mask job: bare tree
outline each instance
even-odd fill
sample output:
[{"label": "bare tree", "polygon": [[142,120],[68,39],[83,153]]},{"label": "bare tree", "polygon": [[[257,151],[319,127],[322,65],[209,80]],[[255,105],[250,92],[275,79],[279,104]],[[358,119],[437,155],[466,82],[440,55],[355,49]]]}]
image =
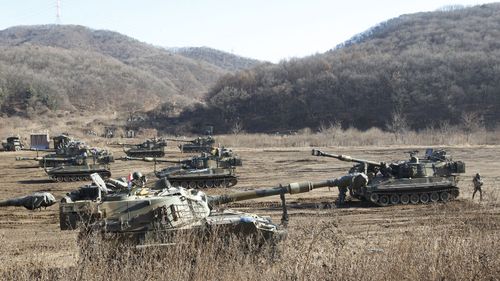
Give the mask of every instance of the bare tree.
[{"label": "bare tree", "polygon": [[238,135],[239,133],[243,132],[243,124],[241,120],[239,119],[237,119],[233,125],[231,129],[231,131],[234,135]]},{"label": "bare tree", "polygon": [[482,115],[476,112],[467,112],[462,114],[461,118],[461,122],[462,128],[464,132],[466,135],[466,142],[469,143],[470,138],[472,134],[476,133],[484,129],[484,120]]},{"label": "bare tree", "polygon": [[396,110],[392,115],[390,120],[388,124],[387,125],[387,129],[394,134],[396,142],[401,139],[402,139],[402,137],[409,129],[408,121],[404,115],[400,110]]}]

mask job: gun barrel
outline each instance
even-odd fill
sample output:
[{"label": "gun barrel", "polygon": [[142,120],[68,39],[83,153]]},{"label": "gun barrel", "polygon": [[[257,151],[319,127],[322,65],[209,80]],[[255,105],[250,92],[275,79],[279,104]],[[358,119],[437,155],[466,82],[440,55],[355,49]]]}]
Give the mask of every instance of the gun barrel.
[{"label": "gun barrel", "polygon": [[43,157],[23,157],[17,156],[16,159],[16,161],[28,161],[26,160],[33,161],[42,161],[43,159]]},{"label": "gun barrel", "polygon": [[186,143],[190,143],[194,141],[190,140],[186,140],[174,139],[166,138],[168,139],[163,139],[167,141],[181,142]]},{"label": "gun barrel", "polygon": [[331,186],[329,187],[335,186],[334,180],[326,180],[319,182],[303,182],[291,183],[287,185],[283,186],[282,185],[275,187],[267,189],[262,189],[247,191],[240,192],[236,192],[232,194],[227,194],[216,196],[212,196],[208,197],[208,200],[211,205],[218,205],[237,201],[241,201],[251,199],[272,196],[289,193],[290,194],[305,193],[317,188],[326,187]]},{"label": "gun barrel", "polygon": [[176,160],[172,160],[160,159],[152,157],[133,157],[126,156],[122,157],[116,159],[118,160],[127,161],[138,161],[151,162],[170,163],[174,163],[178,164],[182,162],[183,161]]},{"label": "gun barrel", "polygon": [[364,163],[375,166],[381,166],[381,163],[373,161],[361,159],[353,158],[351,156],[338,154],[332,154],[321,151],[322,150],[313,149],[312,151],[312,155],[316,156],[320,156],[334,158],[343,161],[349,162]]}]

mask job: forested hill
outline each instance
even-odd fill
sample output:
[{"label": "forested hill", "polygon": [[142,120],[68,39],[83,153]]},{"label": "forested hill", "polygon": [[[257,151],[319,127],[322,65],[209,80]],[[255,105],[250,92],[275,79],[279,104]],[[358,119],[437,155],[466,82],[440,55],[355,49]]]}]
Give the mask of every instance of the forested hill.
[{"label": "forested hill", "polygon": [[432,125],[460,123],[465,115],[477,115],[489,126],[497,125],[500,115],[500,4],[491,4],[474,7],[404,15],[380,24],[326,53],[301,59],[293,59],[276,65],[266,64],[222,78],[211,90],[206,97],[207,106],[185,111],[181,120],[195,124],[214,123],[222,130],[230,131],[232,127],[242,128],[247,131],[267,131],[288,129],[317,128],[322,125],[341,122],[344,127],[352,126],[363,129],[374,127],[385,128],[394,123],[394,119],[417,129]]},{"label": "forested hill", "polygon": [[43,25],[39,26],[17,26],[0,31],[0,115],[18,115],[25,116],[30,112],[45,110],[74,110],[92,112],[104,110],[115,111],[124,111],[132,109],[151,109],[162,103],[167,101],[181,107],[197,100],[222,76],[233,71],[232,65],[221,66],[209,63],[205,60],[185,56],[168,51],[163,48],[153,46],[115,32],[100,30],[93,30],[82,26],[64,25]]},{"label": "forested hill", "polygon": [[181,48],[169,48],[169,50],[177,54],[197,60],[204,61],[211,64],[215,65],[227,70],[236,71],[250,68],[260,63],[260,61],[243,57],[207,47],[183,47]]}]

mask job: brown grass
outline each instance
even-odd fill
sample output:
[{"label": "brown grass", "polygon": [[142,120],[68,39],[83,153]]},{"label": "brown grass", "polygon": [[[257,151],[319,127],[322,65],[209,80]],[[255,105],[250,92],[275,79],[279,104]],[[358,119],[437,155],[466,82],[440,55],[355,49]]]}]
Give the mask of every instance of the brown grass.
[{"label": "brown grass", "polygon": [[479,145],[498,144],[500,141],[500,133],[497,131],[487,131],[483,130],[471,135],[457,129],[451,129],[446,131],[442,131],[437,129],[428,129],[420,131],[408,131],[398,135],[375,128],[364,131],[350,128],[345,130],[341,129],[331,129],[317,133],[313,133],[309,130],[303,130],[295,134],[282,135],[254,134],[223,135],[217,136],[216,140],[220,143],[230,147],[250,147],[254,148],[267,147],[316,147],[339,146],[379,146],[402,145],[447,145],[451,146],[456,145]]},{"label": "brown grass", "polygon": [[86,248],[82,250],[77,265],[65,268],[46,268],[36,255],[26,266],[2,267],[0,276],[5,280],[209,280],[494,280],[500,276],[500,260],[498,256],[500,245],[497,233],[499,229],[498,220],[480,216],[455,221],[452,228],[443,227],[450,214],[441,206],[437,206],[434,211],[438,214],[433,219],[419,225],[415,231],[404,231],[382,243],[378,241],[373,241],[368,231],[361,244],[354,244],[345,237],[342,231],[337,225],[337,219],[333,213],[331,218],[318,220],[312,228],[297,226],[290,230],[290,234],[287,240],[278,245],[276,252],[247,245],[241,240],[233,239],[229,242],[218,235],[205,241],[193,236],[176,237],[177,245],[138,250],[120,245],[107,244],[95,236],[87,237],[85,242]]}]

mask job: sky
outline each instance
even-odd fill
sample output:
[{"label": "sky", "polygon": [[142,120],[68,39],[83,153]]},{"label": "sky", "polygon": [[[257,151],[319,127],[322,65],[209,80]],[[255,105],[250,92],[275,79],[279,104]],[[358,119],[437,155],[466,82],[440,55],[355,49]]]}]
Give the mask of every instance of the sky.
[{"label": "sky", "polygon": [[165,47],[198,47],[205,46],[247,57],[276,63],[284,59],[306,56],[324,52],[379,23],[404,14],[436,10],[449,5],[474,6],[492,1],[454,0],[382,0],[372,1],[348,0],[171,0],[60,0],[60,19],[57,18],[57,0],[0,0],[0,30],[17,25],[54,24],[73,24],[86,26],[95,29],[104,29],[118,32],[150,44]]}]

